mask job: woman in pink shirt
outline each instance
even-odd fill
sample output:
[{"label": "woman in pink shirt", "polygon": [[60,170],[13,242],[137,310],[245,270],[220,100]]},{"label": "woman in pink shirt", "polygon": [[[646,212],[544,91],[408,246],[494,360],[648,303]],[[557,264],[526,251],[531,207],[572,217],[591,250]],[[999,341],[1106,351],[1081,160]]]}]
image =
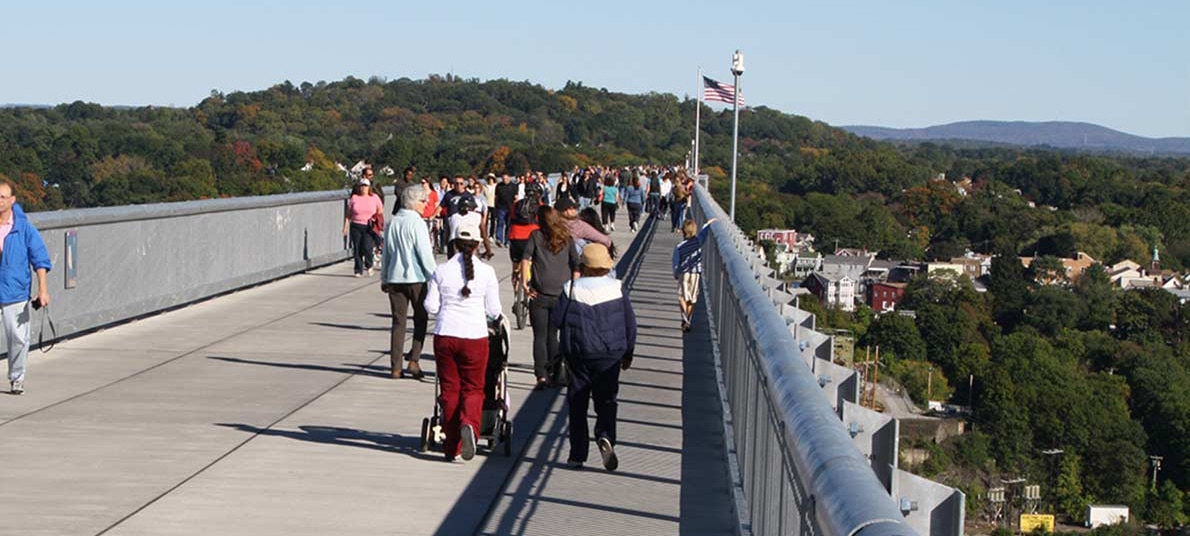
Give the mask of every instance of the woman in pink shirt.
[{"label": "woman in pink shirt", "polygon": [[373,217],[379,216],[383,218],[383,203],[380,198],[372,193],[370,181],[366,178],[360,180],[355,187],[347,203],[346,215],[343,228],[343,235],[350,237],[354,255],[354,275],[360,278],[366,268],[369,278],[373,273],[373,255],[374,245],[369,224]]}]

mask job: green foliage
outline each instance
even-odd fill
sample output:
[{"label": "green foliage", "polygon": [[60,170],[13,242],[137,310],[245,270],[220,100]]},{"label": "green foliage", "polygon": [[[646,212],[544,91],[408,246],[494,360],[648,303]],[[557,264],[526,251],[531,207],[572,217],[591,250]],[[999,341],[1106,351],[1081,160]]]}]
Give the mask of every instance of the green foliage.
[{"label": "green foliage", "polygon": [[899,359],[918,361],[924,360],[926,351],[925,344],[919,333],[913,318],[898,314],[885,314],[874,319],[863,340],[864,345],[874,347],[880,346],[882,361],[893,362]]},{"label": "green foliage", "polygon": [[1150,522],[1166,529],[1171,529],[1181,527],[1188,521],[1184,511],[1184,493],[1172,482],[1167,480],[1161,486],[1159,490],[1148,494],[1145,518]]},{"label": "green foliage", "polygon": [[948,400],[954,391],[940,367],[936,367],[929,362],[921,360],[894,360],[888,364],[888,373],[897,380],[906,390],[914,402],[921,406],[926,406],[929,400]]},{"label": "green foliage", "polygon": [[1091,503],[1090,499],[1084,492],[1082,484],[1082,458],[1076,453],[1071,451],[1061,454],[1060,462],[1054,492],[1056,504],[1056,511],[1066,516],[1073,521],[1079,523],[1085,521],[1086,508]]},{"label": "green foliage", "polygon": [[955,460],[962,465],[978,469],[986,469],[991,459],[991,441],[987,434],[977,430],[958,437],[954,440],[955,452]]}]

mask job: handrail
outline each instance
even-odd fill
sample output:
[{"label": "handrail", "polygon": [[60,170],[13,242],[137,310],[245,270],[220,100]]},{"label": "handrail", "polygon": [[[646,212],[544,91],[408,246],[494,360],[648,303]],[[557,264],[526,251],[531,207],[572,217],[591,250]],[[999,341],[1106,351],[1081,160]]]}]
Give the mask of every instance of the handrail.
[{"label": "handrail", "polygon": [[758,280],[751,263],[737,244],[744,243],[744,236],[704,189],[698,185],[693,208],[701,221],[719,217],[704,248],[704,280],[714,321],[731,411],[743,485],[750,507],[754,534],[776,534],[803,533],[831,536],[912,536],[916,535],[849,436],[812,372],[796,353],[799,345]]}]

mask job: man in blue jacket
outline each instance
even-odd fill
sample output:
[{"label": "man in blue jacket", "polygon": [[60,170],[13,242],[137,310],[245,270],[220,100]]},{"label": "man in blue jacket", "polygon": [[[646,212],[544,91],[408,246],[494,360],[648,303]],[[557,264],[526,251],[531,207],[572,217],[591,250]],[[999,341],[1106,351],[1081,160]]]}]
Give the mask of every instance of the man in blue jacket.
[{"label": "man in blue jacket", "polygon": [[48,306],[50,300],[45,276],[51,268],[48,252],[38,230],[31,224],[16,200],[10,183],[0,181],[0,315],[7,342],[10,392],[15,395],[23,394],[28,343],[30,336],[30,319],[31,265],[38,277],[38,297],[33,303],[34,308]]},{"label": "man in blue jacket", "polygon": [[566,358],[570,373],[568,392],[570,452],[567,465],[576,469],[581,469],[589,453],[589,437],[587,421],[588,402],[593,398],[596,417],[594,432],[604,467],[611,472],[618,468],[618,459],[615,453],[617,400],[620,371],[630,367],[633,358],[636,335],[636,321],[629,298],[624,294],[620,280],[607,276],[613,265],[607,248],[598,242],[584,246],[580,259],[580,277],[565,285],[558,304],[553,311],[551,322],[559,328],[561,353]]}]

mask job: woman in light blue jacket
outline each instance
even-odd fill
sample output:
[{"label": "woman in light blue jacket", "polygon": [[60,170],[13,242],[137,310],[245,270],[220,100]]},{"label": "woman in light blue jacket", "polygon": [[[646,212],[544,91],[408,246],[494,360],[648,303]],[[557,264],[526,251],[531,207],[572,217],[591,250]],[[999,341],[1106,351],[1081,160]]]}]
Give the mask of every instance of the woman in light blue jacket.
[{"label": "woman in light blue jacket", "polygon": [[[428,200],[428,194],[424,188],[404,188],[399,201],[402,207],[388,223],[385,234],[381,271],[381,290],[389,295],[392,320],[390,344],[391,378],[410,377],[419,379],[423,376],[419,361],[427,330],[428,318],[424,303],[427,291],[427,282],[436,268],[427,225],[421,215]],[[407,359],[409,363],[407,372],[402,370],[402,356],[409,303],[413,303],[414,329],[413,341]]]}]

